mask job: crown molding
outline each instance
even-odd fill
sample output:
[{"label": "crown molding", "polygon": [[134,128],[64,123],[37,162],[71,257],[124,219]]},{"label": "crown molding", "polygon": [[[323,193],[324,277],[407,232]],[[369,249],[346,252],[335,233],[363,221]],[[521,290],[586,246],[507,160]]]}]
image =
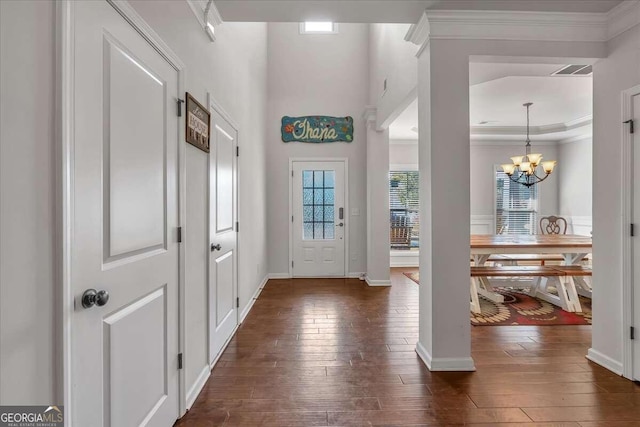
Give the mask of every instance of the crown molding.
[{"label": "crown molding", "polygon": [[405,36],[405,40],[422,46],[417,55],[419,57],[430,39],[464,39],[487,40],[590,42],[606,42],[640,23],[640,0],[627,0],[605,13],[536,12],[472,10],[425,10],[417,23],[412,25]]},{"label": "crown molding", "polygon": [[607,13],[607,39],[610,40],[639,24],[640,24],[640,0],[626,0],[619,4],[608,12]]},{"label": "crown molding", "polygon": [[463,39],[537,41],[563,41],[602,42],[607,40],[607,18],[605,14],[589,13],[526,12],[500,11],[456,11],[439,10],[427,12],[430,29],[430,39]]},{"label": "crown molding", "polygon": [[362,118],[368,123],[374,122],[373,123],[375,124],[377,120],[377,109],[375,106],[371,105],[367,105],[364,110],[362,114]]},{"label": "crown molding", "polygon": [[558,144],[563,145],[581,141],[586,140],[594,138],[593,137],[592,133],[588,133],[590,134],[581,135],[568,138],[562,139],[558,141]]},{"label": "crown molding", "polygon": [[429,36],[430,31],[429,20],[426,9],[422,14],[419,20],[416,24],[412,24],[409,29],[404,39],[417,45],[422,45],[425,43]]},{"label": "crown molding", "polygon": [[[193,12],[198,22],[202,28],[206,27],[205,15],[205,11],[209,2],[208,0],[186,0],[186,1]],[[220,25],[224,22],[214,2],[212,1],[209,9],[207,17],[209,22],[215,27]]]},{"label": "crown molding", "polygon": [[[561,132],[564,132],[583,127],[588,126],[592,124],[592,116],[586,116],[581,118],[566,122],[539,126],[530,126],[529,133],[531,135],[543,135]],[[526,126],[471,126],[470,131],[472,135],[525,135],[527,130]]]},{"label": "crown molding", "polygon": [[[470,137],[470,146],[491,147],[522,147],[525,141],[521,140],[502,140],[480,139]],[[532,145],[537,146],[557,146],[559,143],[559,141],[551,140],[552,141],[545,140],[547,141],[532,141]]]}]

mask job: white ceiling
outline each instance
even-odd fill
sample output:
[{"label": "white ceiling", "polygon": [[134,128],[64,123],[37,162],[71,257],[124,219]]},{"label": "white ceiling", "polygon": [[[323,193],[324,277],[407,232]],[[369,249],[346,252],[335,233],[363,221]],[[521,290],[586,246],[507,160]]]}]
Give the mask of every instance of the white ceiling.
[{"label": "white ceiling", "polygon": [[[521,105],[526,102],[533,102],[530,112],[532,141],[559,141],[591,135],[592,95],[592,78],[583,76],[549,76],[560,66],[545,64],[503,64],[471,63],[470,68],[470,117],[471,135],[473,140],[497,141],[519,141],[524,138],[526,122],[526,109]],[[418,135],[416,131],[418,116],[417,101],[414,101],[394,122],[390,128],[390,140],[416,140]]]},{"label": "white ceiling", "polygon": [[263,22],[282,22],[327,21],[350,23],[416,23],[425,9],[474,10],[507,10],[530,11],[575,12],[606,12],[622,1],[619,0],[448,0],[291,0],[216,0],[215,3],[224,21]]}]

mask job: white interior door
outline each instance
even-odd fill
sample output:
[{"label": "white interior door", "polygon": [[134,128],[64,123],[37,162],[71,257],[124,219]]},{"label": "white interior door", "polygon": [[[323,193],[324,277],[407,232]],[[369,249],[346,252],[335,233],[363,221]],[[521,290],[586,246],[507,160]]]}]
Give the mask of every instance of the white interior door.
[{"label": "white interior door", "polygon": [[632,171],[633,177],[632,185],[633,189],[632,223],[636,225],[635,237],[632,237],[632,257],[633,281],[634,285],[633,294],[633,317],[632,321],[635,326],[635,339],[633,342],[633,378],[640,381],[640,237],[638,237],[640,233],[640,149],[640,114],[640,94],[633,96],[632,103],[632,117],[635,130],[632,141],[633,165]]},{"label": "white interior door", "polygon": [[[101,2],[74,2],[74,129],[72,198],[71,285],[75,300],[75,310],[71,317],[72,417],[74,426],[170,426],[178,418],[178,250],[177,237],[178,205],[177,182],[178,120],[176,109],[178,94],[178,73],[110,4]],[[89,288],[99,291],[93,296],[85,293]]]},{"label": "white interior door", "polygon": [[237,131],[219,114],[214,109],[211,113],[211,131],[209,180],[210,190],[209,210],[210,214],[209,228],[210,232],[209,286],[210,334],[210,363],[213,362],[233,333],[238,323],[237,258]]},{"label": "white interior door", "polygon": [[346,230],[345,193],[345,163],[341,161],[304,162],[300,161],[292,161],[292,168],[292,277],[345,277],[345,242]]}]

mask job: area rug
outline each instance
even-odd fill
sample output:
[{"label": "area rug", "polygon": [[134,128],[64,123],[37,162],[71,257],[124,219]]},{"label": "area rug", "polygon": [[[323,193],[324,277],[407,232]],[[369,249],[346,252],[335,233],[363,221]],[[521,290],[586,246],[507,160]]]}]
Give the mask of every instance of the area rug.
[{"label": "area rug", "polygon": [[[502,326],[533,325],[537,326],[552,325],[588,325],[592,324],[591,299],[580,297],[583,313],[571,313],[545,301],[527,295],[525,290],[509,288],[495,288],[496,292],[503,295],[506,300],[502,303],[497,303],[480,298],[481,314],[470,313],[471,323],[476,326]],[[419,285],[419,272],[412,272],[403,274]]]}]

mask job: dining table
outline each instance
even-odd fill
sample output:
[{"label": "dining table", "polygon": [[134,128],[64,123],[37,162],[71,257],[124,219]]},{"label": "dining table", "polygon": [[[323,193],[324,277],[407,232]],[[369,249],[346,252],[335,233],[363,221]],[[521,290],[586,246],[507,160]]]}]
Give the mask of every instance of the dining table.
[{"label": "dining table", "polygon": [[[476,266],[483,266],[492,257],[499,257],[501,262],[518,264],[518,256],[531,255],[560,255],[563,261],[563,265],[580,265],[587,256],[592,253],[592,239],[588,236],[560,234],[542,234],[538,235],[470,235],[470,246],[471,258]],[[487,277],[482,280],[483,289],[478,289],[478,293],[487,299],[497,302],[504,302],[504,297],[500,294],[493,291],[492,286]],[[576,278],[575,283],[579,289],[577,291],[580,295],[591,297],[591,284],[588,278]],[[546,291],[546,286],[536,287],[535,296],[552,303],[557,303],[558,297]],[[574,301],[575,304],[579,307],[579,301]]]}]

